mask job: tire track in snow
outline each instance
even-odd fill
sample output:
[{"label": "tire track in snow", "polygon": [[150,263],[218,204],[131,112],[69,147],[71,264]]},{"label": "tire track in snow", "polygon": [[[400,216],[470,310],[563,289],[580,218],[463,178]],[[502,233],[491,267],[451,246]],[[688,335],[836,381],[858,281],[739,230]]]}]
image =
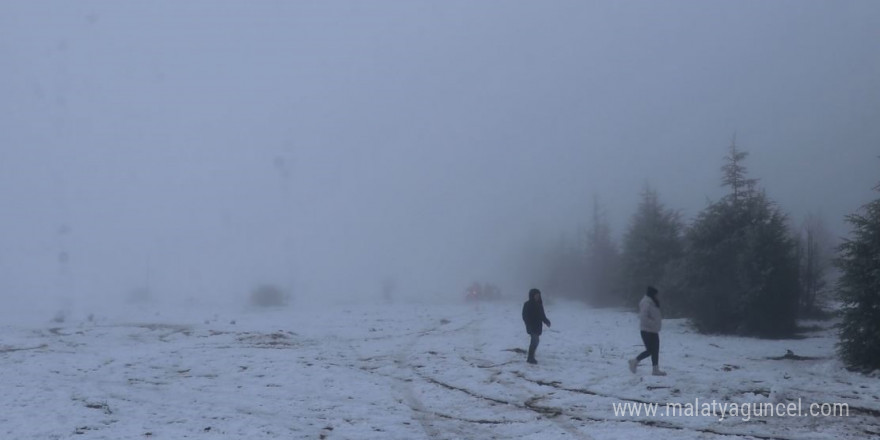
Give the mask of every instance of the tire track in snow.
[{"label": "tire track in snow", "polygon": [[[487,396],[467,388],[453,385],[433,377],[419,370],[417,365],[407,364],[415,375],[426,382],[451,391],[459,392],[481,401],[488,402],[492,405],[502,405],[524,411],[531,414],[536,414],[555,424],[564,431],[572,435],[576,438],[591,440],[593,438],[580,431],[573,424],[554,418],[564,413],[560,409],[538,405],[537,401],[541,400],[546,396],[534,396],[523,403]],[[519,423],[529,423],[517,420],[507,420],[467,419],[445,415],[437,412],[431,412],[437,416],[470,423],[493,425]],[[476,336],[478,332],[473,328],[481,319],[474,319],[467,324],[453,331],[459,331],[470,327],[472,336]],[[407,352],[412,352],[412,349],[421,337],[432,333],[435,328],[431,331],[425,331],[407,345]],[[497,375],[504,373],[495,366],[482,367],[476,366],[480,368],[487,368]],[[533,394],[530,390],[519,386],[517,391],[527,394]],[[477,337],[472,337],[475,350],[479,351]],[[468,360],[462,357],[464,361],[477,366]],[[503,385],[507,388],[512,390],[513,386]],[[574,417],[573,420],[583,420]],[[468,433],[472,438],[472,433]]]},{"label": "tire track in snow", "polygon": [[[738,433],[718,431],[710,428],[697,428],[684,426],[662,421],[656,420],[622,419],[624,418],[612,419],[601,417],[596,417],[564,410],[565,409],[550,407],[545,407],[546,410],[555,409],[568,416],[575,419],[585,419],[598,422],[636,423],[655,428],[662,428],[671,430],[690,431],[719,436],[724,437],[750,437],[765,440],[795,440],[791,437],[783,437],[776,435],[767,435],[751,433]],[[556,385],[556,382],[547,382],[530,379],[519,373],[518,376],[524,379],[539,385],[552,387],[559,390],[590,395],[596,397],[603,398],[607,398],[638,403],[652,404],[654,403],[635,399],[621,398],[616,396],[598,393],[583,389],[566,388]]]},{"label": "tire track in snow", "polygon": [[[546,420],[550,421],[564,431],[579,439],[592,440],[593,438],[580,430],[573,424],[565,420],[561,420],[556,417],[563,414],[563,412],[554,408],[544,407],[535,403],[546,396],[534,396],[521,404],[513,404],[516,406],[541,415]],[[471,339],[474,351],[479,353],[482,349],[480,344],[481,332],[479,326],[473,326],[471,333]],[[521,393],[532,394],[531,391],[519,385],[514,385],[499,381],[495,381],[507,389]],[[503,376],[504,372],[500,367],[502,365],[490,365],[492,364],[481,367],[492,371],[495,377]],[[468,362],[470,362],[466,359],[462,359]]]},{"label": "tire track in snow", "polygon": [[[558,424],[564,422],[556,418],[561,415],[573,420],[580,421],[586,420],[604,423],[635,423],[654,428],[709,434],[721,437],[750,437],[765,440],[791,440],[791,437],[781,437],[777,435],[769,435],[750,433],[738,433],[718,431],[711,428],[694,428],[657,420],[645,420],[601,417],[567,410],[557,407],[541,405],[537,403],[550,395],[545,394],[533,397],[525,402],[523,406],[531,410],[548,416],[550,420]],[[573,393],[584,394],[595,397],[644,404],[654,404],[654,402],[631,398],[627,398],[586,389],[572,388],[563,387],[559,382],[550,382],[530,378],[520,371],[513,371],[512,374],[523,380],[525,380],[540,386],[551,387],[557,390]],[[502,376],[505,372],[499,368],[511,362],[506,362],[494,365],[483,362],[483,366],[479,366],[475,359],[461,358],[472,365],[492,371],[497,376]],[[561,424],[560,427],[573,434],[590,437],[579,431],[571,424]],[[480,333],[478,328],[473,334],[473,343],[475,352],[481,352],[479,341]],[[528,393],[532,392],[524,387],[509,385],[496,381],[509,389],[515,388]],[[469,389],[462,392],[472,393]]]},{"label": "tire track in snow", "polygon": [[[714,430],[710,428],[693,428],[657,420],[646,420],[615,418],[610,418],[590,415],[582,412],[576,412],[557,407],[538,404],[550,395],[546,394],[533,397],[525,401],[522,407],[546,416],[548,420],[552,421],[571,434],[585,438],[592,438],[580,431],[574,425],[556,417],[564,416],[571,420],[580,421],[588,421],[604,423],[634,423],[644,425],[649,427],[680,431],[690,431],[695,433],[710,434],[721,437],[751,437],[766,440],[778,439],[785,440],[791,438],[775,435],[771,436],[749,433],[730,433]],[[654,402],[602,393],[587,389],[568,388],[564,387],[558,382],[548,382],[530,378],[520,371],[513,371],[512,375],[540,386],[551,387],[557,390],[588,395],[595,397],[644,404],[653,404]],[[462,356],[462,360],[474,366],[492,371],[496,377],[504,375],[505,371],[499,368],[512,362],[505,362],[498,364],[492,364],[476,359],[469,359]],[[472,340],[475,352],[481,352],[480,335],[479,329],[474,328]],[[534,393],[523,386],[508,385],[500,381],[495,381],[508,389],[530,393]],[[449,386],[477,397],[493,400],[493,398],[482,396],[469,390]]]},{"label": "tire track in snow", "polygon": [[[357,360],[346,366],[371,375],[380,377],[388,381],[395,394],[399,396],[399,402],[403,403],[419,426],[428,438],[442,438],[446,435],[451,435],[451,438],[467,438],[472,437],[472,433],[458,432],[452,435],[442,426],[451,421],[455,421],[471,423],[485,423],[480,420],[468,420],[431,410],[417,394],[415,390],[413,377],[417,367],[410,362],[410,358],[419,342],[427,335],[454,333],[469,325],[443,331],[442,327],[449,322],[444,320],[438,324],[427,327],[421,330],[374,337],[347,339],[342,339],[347,345],[351,353],[359,353],[358,343],[362,341],[372,341],[383,340],[392,341],[399,339],[406,341],[396,345],[396,348],[387,354],[375,354],[365,357],[359,355]],[[396,373],[383,372],[383,367],[392,365]]]},{"label": "tire track in snow", "polygon": [[[445,431],[437,427],[439,421],[438,418],[448,420],[456,420],[464,422],[475,423],[472,421],[466,420],[429,410],[415,392],[412,380],[403,379],[394,382],[407,405],[412,411],[415,418],[429,438],[442,438]],[[395,353],[393,357],[395,366],[401,371],[410,373],[420,377],[417,367],[409,362],[409,358],[417,344],[426,336],[439,332],[444,323],[440,323],[424,330],[416,332],[414,336]],[[471,437],[473,433],[459,433],[451,438],[464,438]],[[468,327],[471,322],[459,328],[439,333],[452,333]]]},{"label": "tire track in snow", "polygon": [[[441,432],[433,426],[435,422],[426,409],[423,402],[415,394],[411,382],[404,379],[392,382],[393,386],[402,397],[407,405],[413,413],[415,419],[429,438],[439,438]],[[403,370],[408,368],[407,360],[413,349],[423,335],[435,330],[440,326],[434,326],[436,327],[416,333],[414,337],[400,348],[393,356],[393,361],[398,370]]]}]

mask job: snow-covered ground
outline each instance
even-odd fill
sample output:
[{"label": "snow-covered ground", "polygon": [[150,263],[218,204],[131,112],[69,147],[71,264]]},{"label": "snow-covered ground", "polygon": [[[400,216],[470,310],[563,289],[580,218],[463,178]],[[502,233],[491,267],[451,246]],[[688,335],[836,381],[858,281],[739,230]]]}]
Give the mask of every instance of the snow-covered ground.
[{"label": "snow-covered ground", "polygon": [[[880,383],[878,379],[847,372],[834,357],[833,330],[819,330],[800,340],[763,340],[695,334],[683,321],[666,320],[661,337],[661,364],[670,375],[653,378],[647,360],[633,376],[624,361],[641,351],[636,315],[624,311],[591,309],[577,303],[548,302],[545,309],[554,326],[544,332],[538,352],[539,366],[524,363],[528,341],[520,316],[521,300],[486,304],[406,304],[292,305],[284,309],[260,310],[237,307],[178,307],[161,310],[142,307],[51,323],[4,325],[0,334],[0,437],[10,439],[213,439],[385,439],[604,439],[711,438],[857,439],[880,435]],[[811,403],[848,403],[849,417],[737,417],[662,415],[667,402],[692,403],[696,400],[731,404],[800,402],[805,412]],[[661,403],[657,416],[618,415],[614,404]],[[807,360],[777,359],[789,350]]]}]

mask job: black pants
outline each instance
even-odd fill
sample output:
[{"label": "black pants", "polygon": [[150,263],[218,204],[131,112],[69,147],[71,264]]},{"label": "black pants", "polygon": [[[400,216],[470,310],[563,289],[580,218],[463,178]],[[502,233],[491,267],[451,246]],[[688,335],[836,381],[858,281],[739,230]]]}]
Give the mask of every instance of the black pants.
[{"label": "black pants", "polygon": [[539,340],[540,336],[537,334],[530,334],[530,344],[528,354],[528,359],[530,360],[534,359],[535,353],[536,350],[539,344]]},{"label": "black pants", "polygon": [[637,356],[637,360],[640,361],[650,356],[652,360],[652,365],[655,366],[659,365],[659,334],[654,332],[641,331],[641,337],[646,348],[646,350]]}]

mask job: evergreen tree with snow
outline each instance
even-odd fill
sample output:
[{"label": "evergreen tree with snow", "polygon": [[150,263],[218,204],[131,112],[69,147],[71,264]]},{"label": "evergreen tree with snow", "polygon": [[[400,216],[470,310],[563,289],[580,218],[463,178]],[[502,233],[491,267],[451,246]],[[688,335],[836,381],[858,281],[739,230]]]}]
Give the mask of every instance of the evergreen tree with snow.
[{"label": "evergreen tree with snow", "polygon": [[[626,305],[636,306],[644,294],[645,285],[668,286],[669,272],[672,264],[682,257],[683,251],[682,235],[683,227],[678,212],[665,208],[659,200],[657,192],[647,185],[641,195],[641,200],[636,211],[631,218],[630,224],[623,238],[621,259],[622,289]],[[669,301],[665,308],[669,310]]]},{"label": "evergreen tree with snow", "polygon": [[[838,348],[843,360],[850,368],[872,370],[880,368],[880,199],[877,199],[847,217],[847,221],[853,228],[850,236],[839,246],[839,255],[836,262],[841,272],[837,287],[837,295],[843,303],[843,319],[840,329],[840,342]],[[880,190],[880,184],[875,189]]]},{"label": "evergreen tree with snow", "polygon": [[690,316],[701,331],[716,333],[732,333],[762,336],[784,336],[794,332],[799,290],[797,243],[790,231],[786,215],[763,192],[756,189],[756,179],[749,179],[743,162],[748,153],[738,149],[734,141],[725,159],[723,185],[731,189],[730,193],[717,202],[711,204],[701,212],[686,234],[686,258],[684,284]]}]

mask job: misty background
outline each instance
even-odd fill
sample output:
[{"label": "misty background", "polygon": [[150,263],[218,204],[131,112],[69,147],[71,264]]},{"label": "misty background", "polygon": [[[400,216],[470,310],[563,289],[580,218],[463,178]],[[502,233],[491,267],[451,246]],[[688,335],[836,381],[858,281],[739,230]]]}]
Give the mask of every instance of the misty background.
[{"label": "misty background", "polygon": [[529,243],[575,237],[587,225],[597,197],[616,237],[624,231],[646,183],[657,189],[661,201],[688,220],[723,193],[720,168],[734,132],[738,146],[750,154],[745,166],[797,225],[809,214],[820,215],[836,238],[848,232],[842,218],[873,198],[880,170],[880,3],[871,1],[675,2],[420,2],[262,1],[46,2],[10,1],[0,3],[0,242],[0,296],[7,306],[33,303],[73,305],[96,298],[120,297],[146,285],[161,298],[240,298],[261,282],[286,286],[298,298],[378,298],[384,281],[394,279],[400,296],[459,298],[470,281],[489,281],[522,298],[532,282],[517,264]]}]

